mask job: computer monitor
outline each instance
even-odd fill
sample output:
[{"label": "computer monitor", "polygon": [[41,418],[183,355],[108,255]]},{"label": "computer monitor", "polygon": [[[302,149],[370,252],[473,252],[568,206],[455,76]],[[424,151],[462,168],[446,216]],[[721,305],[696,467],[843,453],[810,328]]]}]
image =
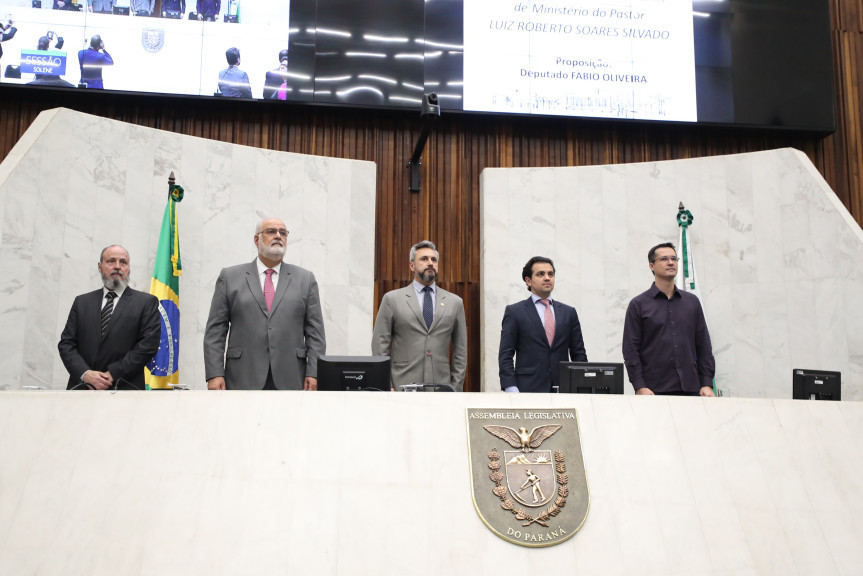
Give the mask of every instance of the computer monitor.
[{"label": "computer monitor", "polygon": [[841,401],[841,373],[832,371],[800,369],[793,369],[793,399],[829,400]]},{"label": "computer monitor", "polygon": [[560,362],[559,393],[610,394],[623,394],[623,364],[608,362]]},{"label": "computer monitor", "polygon": [[321,356],[318,360],[318,390],[329,391],[390,391],[390,357],[386,356]]}]

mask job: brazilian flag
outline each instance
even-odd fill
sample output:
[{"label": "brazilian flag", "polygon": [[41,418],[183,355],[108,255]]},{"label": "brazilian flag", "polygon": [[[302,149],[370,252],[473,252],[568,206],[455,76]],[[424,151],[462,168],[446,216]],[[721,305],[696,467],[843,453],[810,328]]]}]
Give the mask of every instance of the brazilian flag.
[{"label": "brazilian flag", "polygon": [[170,388],[179,382],[178,368],[180,315],[179,308],[179,278],[182,273],[180,256],[177,205],[183,198],[183,188],[173,184],[173,173],[169,185],[169,198],[164,214],[151,284],[150,293],[159,298],[159,310],[161,317],[161,338],[159,350],[145,368],[146,389],[161,389]]}]

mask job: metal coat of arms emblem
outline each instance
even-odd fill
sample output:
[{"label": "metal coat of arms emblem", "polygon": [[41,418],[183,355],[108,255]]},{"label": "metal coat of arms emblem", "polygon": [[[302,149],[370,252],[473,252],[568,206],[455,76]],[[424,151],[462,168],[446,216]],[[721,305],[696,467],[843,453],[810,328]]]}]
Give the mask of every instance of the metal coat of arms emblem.
[{"label": "metal coat of arms emblem", "polygon": [[153,53],[160,51],[164,45],[165,39],[165,28],[150,28],[146,27],[142,29],[141,38],[142,47],[148,52]]},{"label": "metal coat of arms emblem", "polygon": [[468,409],[467,413],[473,499],[480,518],[496,534],[506,540],[523,546],[538,547],[555,545],[573,536],[583,525],[589,509],[589,494],[580,441],[577,417],[575,409],[497,411],[485,409]]}]

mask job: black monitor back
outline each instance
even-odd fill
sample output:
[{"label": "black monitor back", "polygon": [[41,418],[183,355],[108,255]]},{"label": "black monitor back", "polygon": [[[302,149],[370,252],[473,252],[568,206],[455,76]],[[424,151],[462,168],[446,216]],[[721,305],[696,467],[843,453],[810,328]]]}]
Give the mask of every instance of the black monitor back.
[{"label": "black monitor back", "polygon": [[390,357],[386,356],[321,356],[318,360],[318,389],[326,391],[345,391],[374,390],[386,391],[390,390]]},{"label": "black monitor back", "polygon": [[800,369],[793,369],[793,399],[799,399],[828,400],[841,401],[841,373],[832,371]]},{"label": "black monitor back", "polygon": [[608,362],[560,362],[559,393],[614,394],[623,394],[623,364]]}]

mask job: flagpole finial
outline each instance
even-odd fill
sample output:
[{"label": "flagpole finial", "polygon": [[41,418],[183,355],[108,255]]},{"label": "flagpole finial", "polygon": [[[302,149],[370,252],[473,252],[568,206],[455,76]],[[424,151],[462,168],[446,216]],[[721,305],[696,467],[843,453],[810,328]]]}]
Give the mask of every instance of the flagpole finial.
[{"label": "flagpole finial", "polygon": [[682,201],[680,201],[679,204],[679,211],[684,211],[685,209],[684,205]]},{"label": "flagpole finial", "polygon": [[169,188],[174,186],[175,182],[175,176],[173,171],[171,171],[171,172],[168,179]]}]

